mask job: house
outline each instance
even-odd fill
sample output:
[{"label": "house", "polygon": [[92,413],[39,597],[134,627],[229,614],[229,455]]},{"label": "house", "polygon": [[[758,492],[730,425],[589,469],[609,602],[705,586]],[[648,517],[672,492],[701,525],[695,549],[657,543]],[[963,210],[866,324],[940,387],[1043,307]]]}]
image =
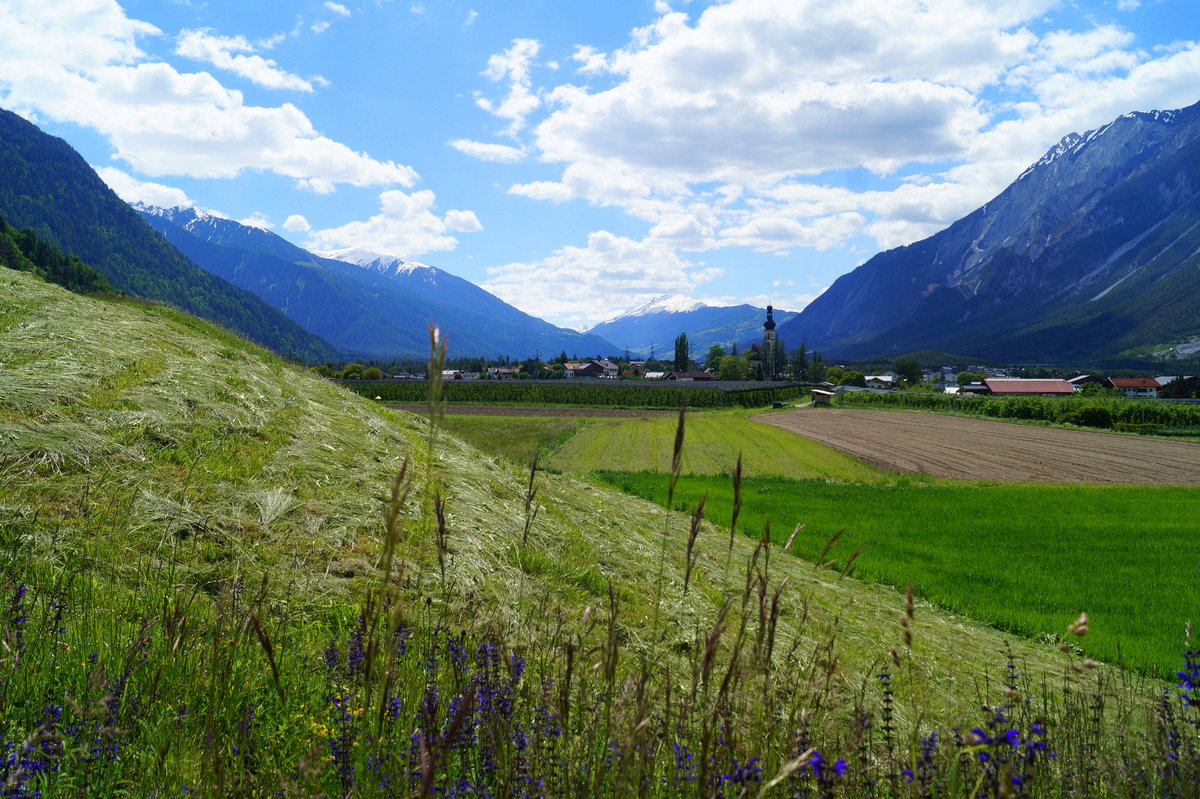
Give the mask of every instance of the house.
[{"label": "house", "polygon": [[972,382],[958,387],[958,394],[984,395],[991,393],[985,383],[979,382]]},{"label": "house", "polygon": [[488,377],[500,379],[513,377],[520,371],[516,368],[510,367],[488,367],[486,373]]},{"label": "house", "polygon": [[1080,375],[1067,380],[1077,391],[1081,390],[1084,385],[1089,384],[1096,384],[1103,385],[1106,379],[1096,376],[1090,375]]},{"label": "house", "polygon": [[602,376],[613,378],[618,377],[620,373],[620,369],[619,365],[607,359],[601,359],[593,362],[600,365],[603,370]]},{"label": "house", "polygon": [[898,378],[892,372],[879,375],[869,375],[865,377],[867,387],[879,389],[895,389],[898,385]]},{"label": "house", "polygon": [[1104,382],[1110,387],[1115,388],[1123,393],[1127,397],[1158,398],[1161,386],[1155,378],[1109,378]]},{"label": "house", "polygon": [[997,396],[1072,396],[1075,392],[1075,388],[1064,379],[1056,379],[987,378],[983,381],[988,393]]},{"label": "house", "polygon": [[594,378],[599,377],[605,373],[604,367],[598,361],[590,361],[586,363],[581,363],[569,362],[564,364],[565,373],[567,377],[587,377]]},{"label": "house", "polygon": [[669,372],[664,375],[664,379],[685,382],[714,380],[714,376],[706,372]]}]

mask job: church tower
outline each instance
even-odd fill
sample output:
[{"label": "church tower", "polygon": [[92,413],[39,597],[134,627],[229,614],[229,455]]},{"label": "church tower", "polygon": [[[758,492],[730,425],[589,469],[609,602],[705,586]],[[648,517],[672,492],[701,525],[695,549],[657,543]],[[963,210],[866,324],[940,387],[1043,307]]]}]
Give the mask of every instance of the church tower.
[{"label": "church tower", "polygon": [[772,318],[773,307],[768,303],[766,320],[763,325],[764,329],[762,352],[762,372],[764,380],[773,380],[776,376],[776,358],[777,336],[775,330],[776,324]]}]

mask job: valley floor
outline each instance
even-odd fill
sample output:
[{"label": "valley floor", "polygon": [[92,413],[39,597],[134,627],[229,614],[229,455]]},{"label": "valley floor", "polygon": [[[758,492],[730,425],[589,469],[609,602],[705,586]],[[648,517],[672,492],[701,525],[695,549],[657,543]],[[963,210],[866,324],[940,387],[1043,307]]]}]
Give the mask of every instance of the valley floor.
[{"label": "valley floor", "polygon": [[1200,443],[1169,441],[1108,433],[1025,425],[1010,422],[927,413],[838,409],[805,409],[753,417],[758,421],[785,429],[890,471],[958,479],[1054,482],[1076,482],[1181,485],[1200,485]]}]

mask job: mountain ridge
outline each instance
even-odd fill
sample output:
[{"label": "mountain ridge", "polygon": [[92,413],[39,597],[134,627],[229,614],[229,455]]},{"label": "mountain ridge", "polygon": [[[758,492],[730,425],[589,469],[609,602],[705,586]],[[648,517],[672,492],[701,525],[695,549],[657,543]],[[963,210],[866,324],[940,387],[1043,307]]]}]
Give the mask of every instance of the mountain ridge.
[{"label": "mountain ridge", "polygon": [[[1179,295],[1200,302],[1200,290],[1187,268],[1195,260],[1184,245],[1193,240],[1200,248],[1200,214],[1194,201],[1200,188],[1200,104],[1174,112],[1131,112],[1096,130],[1066,136],[995,198],[930,238],[878,254],[838,280],[794,319],[780,327],[780,337],[806,337],[809,344],[842,358],[926,348],[969,350],[981,356],[1014,360],[1113,357],[1137,347],[1200,333],[1200,321],[1175,309]],[[1150,302],[1174,310],[1134,319],[1128,307],[1147,305],[1140,293],[1150,292]],[[1131,279],[1139,273],[1158,276],[1148,282]]]},{"label": "mountain ridge", "polygon": [[276,352],[310,362],[322,361],[336,354],[333,348],[254,295],[202,270],[159,235],[104,183],[91,167],[66,141],[48,134],[15,113],[0,108],[0,213],[14,228],[30,228],[39,239],[61,250],[64,255],[77,257],[105,277],[114,288],[147,299],[166,303],[223,325]]},{"label": "mountain ridge", "polygon": [[168,209],[140,206],[142,217],[203,267],[255,293],[337,347],[346,357],[388,359],[425,357],[428,353],[428,324],[438,325],[446,336],[451,357],[500,355],[519,358],[562,351],[591,355],[615,353],[603,339],[563,329],[516,309],[471,283],[436,267],[355,248],[330,252],[360,256],[361,263],[327,257],[302,249],[271,232],[190,208]]}]

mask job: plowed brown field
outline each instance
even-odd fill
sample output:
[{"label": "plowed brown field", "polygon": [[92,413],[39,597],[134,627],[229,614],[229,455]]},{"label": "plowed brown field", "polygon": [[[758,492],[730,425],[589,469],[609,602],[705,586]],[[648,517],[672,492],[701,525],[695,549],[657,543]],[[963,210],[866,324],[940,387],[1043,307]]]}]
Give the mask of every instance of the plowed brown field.
[{"label": "plowed brown field", "polygon": [[981,480],[1172,484],[1200,485],[1200,443],[1163,440],[1108,433],[1046,427],[930,413],[812,408],[754,417],[758,420],[796,433],[886,469],[902,473],[920,473],[949,478]]}]

